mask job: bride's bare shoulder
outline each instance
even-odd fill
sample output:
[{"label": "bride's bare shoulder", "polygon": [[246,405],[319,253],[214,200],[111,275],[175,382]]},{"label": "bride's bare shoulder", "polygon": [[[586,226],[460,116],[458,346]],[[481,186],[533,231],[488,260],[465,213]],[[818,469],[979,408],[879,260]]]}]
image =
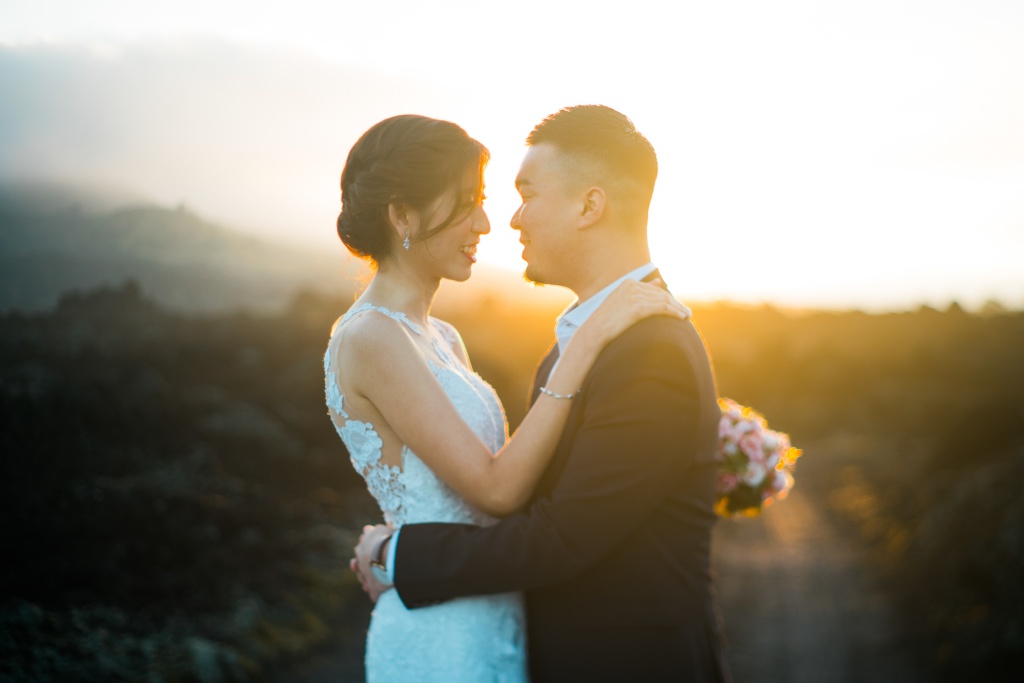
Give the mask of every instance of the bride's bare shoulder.
[{"label": "bride's bare shoulder", "polygon": [[407,324],[374,310],[367,310],[344,322],[344,325],[335,331],[335,335],[339,335],[338,346],[342,358],[360,363],[373,361],[378,358],[396,358],[396,354],[415,353],[415,345],[410,338]]}]

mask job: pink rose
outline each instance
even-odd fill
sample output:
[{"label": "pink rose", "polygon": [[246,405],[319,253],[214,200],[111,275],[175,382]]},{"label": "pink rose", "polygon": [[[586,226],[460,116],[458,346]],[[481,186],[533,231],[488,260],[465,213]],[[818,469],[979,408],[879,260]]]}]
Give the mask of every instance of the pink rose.
[{"label": "pink rose", "polygon": [[736,475],[728,472],[719,472],[718,476],[717,487],[718,492],[723,493],[728,493],[734,490],[738,484],[738,479]]},{"label": "pink rose", "polygon": [[764,463],[765,456],[761,440],[757,435],[752,434],[748,434],[739,439],[739,447],[747,456],[752,462]]}]

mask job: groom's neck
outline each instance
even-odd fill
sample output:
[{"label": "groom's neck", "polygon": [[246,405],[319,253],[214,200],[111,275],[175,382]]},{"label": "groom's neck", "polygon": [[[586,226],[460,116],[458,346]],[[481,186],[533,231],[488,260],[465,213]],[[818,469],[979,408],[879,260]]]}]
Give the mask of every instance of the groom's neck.
[{"label": "groom's neck", "polygon": [[603,289],[616,280],[636,269],[652,261],[648,247],[645,241],[643,244],[619,245],[613,249],[601,250],[593,255],[586,267],[581,274],[580,280],[571,288],[580,300],[584,301]]}]

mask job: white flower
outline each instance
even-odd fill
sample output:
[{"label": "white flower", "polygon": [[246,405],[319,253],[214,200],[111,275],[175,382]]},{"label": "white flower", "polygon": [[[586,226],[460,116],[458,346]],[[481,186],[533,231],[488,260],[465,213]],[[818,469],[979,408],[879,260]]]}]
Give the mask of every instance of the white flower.
[{"label": "white flower", "polygon": [[768,471],[762,462],[755,461],[751,461],[742,476],[742,481],[752,487],[758,487],[764,480]]},{"label": "white flower", "polygon": [[775,470],[773,474],[773,479],[772,488],[775,494],[777,494],[780,499],[784,498],[793,484],[793,477],[789,472],[782,470]]}]

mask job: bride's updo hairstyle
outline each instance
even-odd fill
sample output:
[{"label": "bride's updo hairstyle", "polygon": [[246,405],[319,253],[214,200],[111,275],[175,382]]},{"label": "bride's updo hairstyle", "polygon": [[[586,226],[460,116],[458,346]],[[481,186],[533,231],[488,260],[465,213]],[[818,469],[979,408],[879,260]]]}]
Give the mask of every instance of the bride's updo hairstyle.
[{"label": "bride's updo hairstyle", "polygon": [[[404,203],[421,212],[448,191],[472,193],[475,198],[481,195],[483,169],[489,158],[489,150],[454,123],[417,115],[400,115],[380,121],[364,133],[349,152],[340,180],[342,208],[337,220],[338,234],[344,244],[355,256],[370,260],[375,267],[389,257],[400,243],[390,222],[389,204]],[[449,214],[433,228],[409,237],[415,241],[423,241],[443,230],[466,212],[464,202],[453,201]],[[468,181],[475,183],[465,188]]]}]

